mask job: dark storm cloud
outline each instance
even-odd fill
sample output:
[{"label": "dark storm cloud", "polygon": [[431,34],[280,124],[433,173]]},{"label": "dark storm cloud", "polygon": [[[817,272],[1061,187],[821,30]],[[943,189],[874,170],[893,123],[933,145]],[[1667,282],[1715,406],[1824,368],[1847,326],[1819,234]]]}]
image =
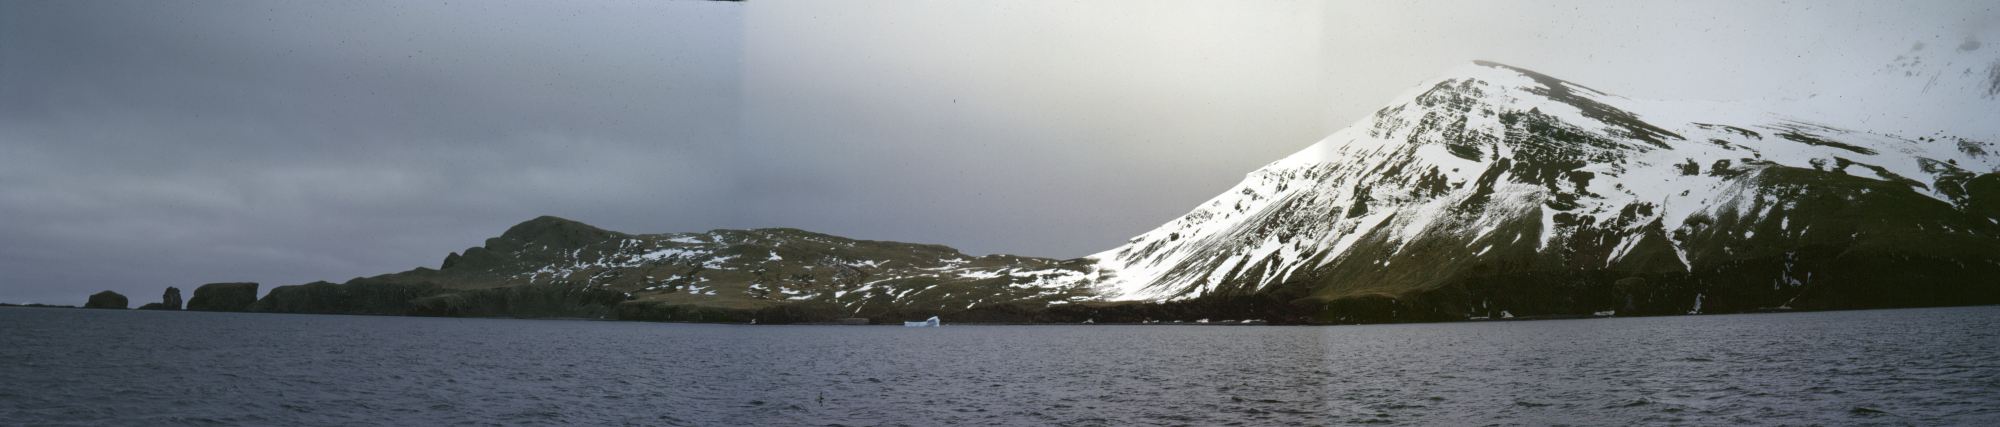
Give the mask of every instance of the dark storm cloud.
[{"label": "dark storm cloud", "polygon": [[229,280],[256,280],[271,286],[394,271],[428,263],[538,214],[569,215],[614,227],[703,229],[727,224],[730,150],[736,123],[740,11],[724,4],[505,4],[325,3],[9,2],[0,8],[0,219],[0,301],[72,302],[86,290],[115,289],[147,302],[165,286]]}]

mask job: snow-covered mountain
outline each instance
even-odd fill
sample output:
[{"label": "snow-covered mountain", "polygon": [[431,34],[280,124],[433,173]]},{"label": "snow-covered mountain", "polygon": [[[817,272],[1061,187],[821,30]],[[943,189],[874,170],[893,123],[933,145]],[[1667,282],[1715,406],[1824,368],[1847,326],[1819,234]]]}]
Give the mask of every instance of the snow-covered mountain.
[{"label": "snow-covered mountain", "polygon": [[[1909,138],[1849,129],[1727,104],[1634,100],[1508,65],[1477,61],[1404,93],[1383,109],[1284,159],[1255,171],[1233,189],[1116,248],[1094,255],[1104,292],[1119,300],[1179,300],[1206,296],[1278,293],[1323,302],[1354,298],[1450,300],[1410,306],[1440,312],[1443,318],[1589,309],[1661,312],[1715,308],[1862,305],[1841,299],[1895,292],[1992,298],[2000,273],[2000,151],[1989,141],[1937,136]],[[1569,306],[1520,297],[1568,292]],[[1894,278],[1933,275],[1928,283],[1900,284]]]},{"label": "snow-covered mountain", "polygon": [[430,269],[275,289],[252,310],[436,315],[601,316],[637,320],[714,321],[822,321],[864,316],[883,323],[939,315],[958,321],[1126,322],[1257,318],[1292,323],[1410,321],[1541,315],[1647,314],[2000,303],[2000,149],[1988,141],[1938,135],[1906,137],[1850,129],[1737,104],[1632,100],[1509,65],[1477,61],[1404,93],[1376,113],[1248,176],[1242,183],[1168,223],[1098,255],[1068,260],[996,255],[973,257],[944,246],[857,240],[791,229],[719,230],[702,233],[625,234],[551,216],[529,220]]}]

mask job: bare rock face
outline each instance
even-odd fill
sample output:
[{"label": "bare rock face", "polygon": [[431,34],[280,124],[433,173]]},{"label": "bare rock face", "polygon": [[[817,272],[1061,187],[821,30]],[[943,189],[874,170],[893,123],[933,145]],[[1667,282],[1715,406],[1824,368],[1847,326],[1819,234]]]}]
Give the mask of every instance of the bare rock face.
[{"label": "bare rock face", "polygon": [[195,311],[230,311],[235,312],[246,311],[256,301],[259,283],[214,283],[202,285],[195,290],[192,298],[187,301],[186,310]]},{"label": "bare rock face", "polygon": [[90,296],[84,308],[109,309],[125,309],[129,308],[129,302],[128,298],[118,293],[106,290]]}]

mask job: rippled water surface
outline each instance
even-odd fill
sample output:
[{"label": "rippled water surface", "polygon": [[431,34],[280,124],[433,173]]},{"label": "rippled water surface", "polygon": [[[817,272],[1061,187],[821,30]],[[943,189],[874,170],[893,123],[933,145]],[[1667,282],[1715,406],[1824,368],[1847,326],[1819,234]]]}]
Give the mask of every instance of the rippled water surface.
[{"label": "rippled water surface", "polygon": [[2000,425],[2000,307],[1584,320],[1319,327],[1128,326],[949,326],[942,328],[705,325],[539,320],[459,319],[0,308],[0,424],[534,424],[563,423],[668,425],[877,424],[1408,424],[1434,425],[1665,424],[1920,424]]}]

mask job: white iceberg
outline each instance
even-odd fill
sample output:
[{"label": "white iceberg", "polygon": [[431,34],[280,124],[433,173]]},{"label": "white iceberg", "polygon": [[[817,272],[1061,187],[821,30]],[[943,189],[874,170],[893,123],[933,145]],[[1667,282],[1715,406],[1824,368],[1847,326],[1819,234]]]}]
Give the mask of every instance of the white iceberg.
[{"label": "white iceberg", "polygon": [[904,326],[909,327],[941,327],[941,322],[938,316],[933,316],[924,321],[916,322],[908,321],[904,322]]}]

